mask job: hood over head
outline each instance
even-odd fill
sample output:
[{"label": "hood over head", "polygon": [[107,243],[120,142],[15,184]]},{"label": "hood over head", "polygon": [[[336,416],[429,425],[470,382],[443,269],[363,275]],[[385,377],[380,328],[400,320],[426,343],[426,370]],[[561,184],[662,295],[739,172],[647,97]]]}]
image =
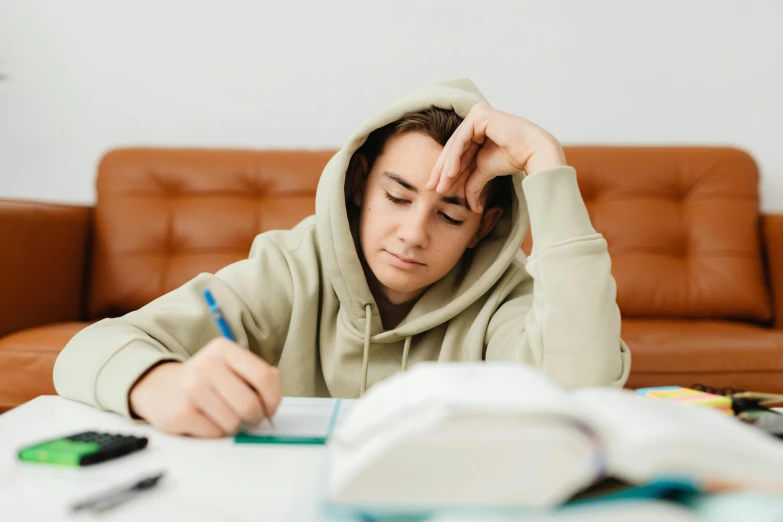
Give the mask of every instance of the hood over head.
[{"label": "hood over head", "polygon": [[496,226],[475,248],[467,250],[460,261],[449,273],[426,290],[403,321],[394,330],[384,331],[375,301],[366,280],[349,221],[345,195],[346,173],[352,156],[373,131],[398,120],[407,113],[422,111],[432,107],[455,111],[463,119],[475,104],[489,102],[469,79],[458,79],[437,83],[415,90],[368,119],[353,132],[343,146],[331,159],[324,169],[317,188],[316,203],[317,232],[324,276],[336,293],[348,321],[358,336],[372,337],[372,342],[394,342],[428,330],[451,319],[471,305],[495,284],[518,253],[528,225],[528,214],[521,186],[523,175],[519,172],[513,174],[513,193],[509,204]]}]

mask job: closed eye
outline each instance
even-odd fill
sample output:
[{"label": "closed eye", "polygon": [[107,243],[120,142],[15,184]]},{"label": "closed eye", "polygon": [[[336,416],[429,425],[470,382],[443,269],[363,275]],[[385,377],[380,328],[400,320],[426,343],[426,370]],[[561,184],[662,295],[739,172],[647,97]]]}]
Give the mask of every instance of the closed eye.
[{"label": "closed eye", "polygon": [[446,223],[452,225],[457,226],[461,225],[464,221],[457,220],[453,218],[452,218],[446,214],[441,212],[441,215]]},{"label": "closed eye", "polygon": [[386,198],[395,204],[402,204],[407,202],[406,200],[394,197],[390,193],[386,192],[385,193]]},{"label": "closed eye", "polygon": [[[458,226],[463,224],[463,221],[457,220],[453,218],[442,212],[439,212],[442,218],[448,225]],[[410,202],[404,199],[398,198],[387,192],[384,192],[386,198],[393,203],[397,205],[401,205]]]}]

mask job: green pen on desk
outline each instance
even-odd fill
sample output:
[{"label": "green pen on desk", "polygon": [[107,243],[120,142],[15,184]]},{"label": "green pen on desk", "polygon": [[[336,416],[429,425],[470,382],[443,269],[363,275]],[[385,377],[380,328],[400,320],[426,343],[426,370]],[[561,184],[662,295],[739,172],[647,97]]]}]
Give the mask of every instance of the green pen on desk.
[{"label": "green pen on desk", "polygon": [[[231,330],[227,321],[216,301],[213,295],[209,289],[205,289],[201,292],[214,319],[223,336],[224,337],[231,341],[236,342],[236,338]],[[262,399],[262,407],[264,410],[264,415],[274,429],[275,426],[271,417],[267,414],[265,406]]]}]

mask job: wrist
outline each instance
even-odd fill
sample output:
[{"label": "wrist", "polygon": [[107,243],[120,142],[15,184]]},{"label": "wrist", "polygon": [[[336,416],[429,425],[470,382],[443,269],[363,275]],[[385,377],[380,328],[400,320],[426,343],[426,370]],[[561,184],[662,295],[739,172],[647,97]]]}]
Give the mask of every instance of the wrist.
[{"label": "wrist", "polygon": [[154,397],[155,393],[149,393],[149,390],[154,387],[155,382],[158,382],[161,378],[165,378],[170,373],[177,370],[182,363],[178,361],[167,360],[154,365],[138,378],[131,388],[128,395],[128,404],[130,413],[132,418],[136,418],[145,419],[144,407],[147,397]]},{"label": "wrist", "polygon": [[540,146],[534,147],[532,153],[525,164],[524,168],[526,175],[530,175],[534,173],[567,165],[564,150],[558,141],[551,135],[545,131],[541,137]]}]

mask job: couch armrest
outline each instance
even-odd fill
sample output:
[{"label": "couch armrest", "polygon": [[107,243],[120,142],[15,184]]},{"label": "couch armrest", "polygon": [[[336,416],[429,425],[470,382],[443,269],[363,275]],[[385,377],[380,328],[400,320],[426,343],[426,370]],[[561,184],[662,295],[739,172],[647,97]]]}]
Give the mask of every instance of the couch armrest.
[{"label": "couch armrest", "polygon": [[53,322],[82,320],[85,300],[86,266],[91,233],[92,207],[65,205],[18,200],[0,200],[0,337],[12,332]]},{"label": "couch armrest", "polygon": [[775,315],[773,327],[783,330],[783,214],[771,214],[763,216],[763,231],[766,254],[766,263],[770,281],[772,302]]}]

